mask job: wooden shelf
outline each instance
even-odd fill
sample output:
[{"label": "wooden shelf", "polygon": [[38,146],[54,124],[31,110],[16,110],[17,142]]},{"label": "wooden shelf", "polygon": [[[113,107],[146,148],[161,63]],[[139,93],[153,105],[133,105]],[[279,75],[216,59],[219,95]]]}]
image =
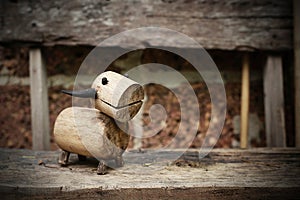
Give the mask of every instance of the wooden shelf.
[{"label": "wooden shelf", "polygon": [[193,150],[184,153],[178,161],[172,162],[167,158],[184,151],[179,150],[164,150],[153,156],[153,151],[131,152],[125,152],[125,166],[115,170],[110,170],[107,175],[99,175],[95,172],[98,162],[91,158],[86,161],[78,161],[76,155],[71,156],[71,164],[67,167],[60,167],[57,163],[59,151],[40,151],[5,149],[0,149],[1,162],[0,167],[0,191],[2,197],[13,198],[43,198],[47,197],[53,199],[80,197],[85,198],[125,199],[172,198],[217,198],[228,199],[237,198],[242,199],[275,198],[287,199],[300,197],[300,149],[253,149],[249,150],[227,149],[215,149],[204,158],[199,160],[197,151]]}]

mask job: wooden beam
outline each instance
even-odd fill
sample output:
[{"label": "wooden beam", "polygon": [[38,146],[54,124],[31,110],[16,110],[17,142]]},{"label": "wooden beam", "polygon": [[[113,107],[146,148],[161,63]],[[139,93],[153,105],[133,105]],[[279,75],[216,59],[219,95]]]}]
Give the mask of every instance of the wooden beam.
[{"label": "wooden beam", "polygon": [[280,56],[269,56],[264,70],[264,88],[265,118],[265,122],[267,145],[269,147],[285,147],[286,145],[285,120],[284,113],[284,102],[283,85],[282,64],[282,60]]},{"label": "wooden beam", "polygon": [[249,69],[249,55],[246,53],[243,58],[242,75],[242,88],[241,107],[241,126],[240,143],[240,147],[243,148],[247,148],[248,146],[248,136],[249,116],[249,90],[250,86]]},{"label": "wooden beam", "polygon": [[[78,197],[85,199],[151,199],[201,199],[216,199],[229,200],[236,199],[240,200],[253,199],[299,199],[300,193],[300,161],[299,157],[300,149],[289,148],[283,149],[266,149],[262,148],[249,150],[227,149],[213,149],[206,157],[199,160],[199,152],[191,149],[186,151],[170,149],[157,150],[127,151],[124,154],[125,167],[109,170],[107,175],[99,176],[92,172],[97,168],[97,160],[88,158],[85,162],[79,161],[75,154],[71,154],[70,159],[71,164],[66,167],[60,167],[57,163],[58,151],[36,151],[16,149],[0,149],[1,160],[0,165],[0,191],[1,199],[78,199]],[[177,160],[170,160],[179,154],[183,156]]]},{"label": "wooden beam", "polygon": [[31,107],[31,116],[32,136],[33,150],[50,150],[50,143],[49,120],[48,95],[46,69],[45,64],[43,59],[41,49],[31,49],[29,54],[30,62],[30,85]]},{"label": "wooden beam", "polygon": [[[254,1],[248,0],[236,1],[238,0],[215,1],[206,0],[196,1],[176,0],[176,2],[159,0],[145,1],[120,0],[108,1],[99,0],[81,1],[77,0],[65,2],[60,0],[44,1],[34,1],[30,0],[12,1],[7,0],[0,3],[1,17],[0,30],[0,42],[11,42],[18,43],[30,42],[48,45],[95,45],[112,35],[138,27],[143,27],[150,24],[160,27],[164,27],[184,33],[198,42],[205,48],[216,49],[234,49],[239,46],[250,46],[260,49],[273,50],[292,49],[292,27],[293,23],[292,6],[292,0],[278,0],[274,1],[266,0]],[[160,45],[158,46],[170,45],[170,34],[153,34],[148,39],[145,34],[139,35],[140,43],[135,44],[136,35],[126,38],[130,48],[134,45],[141,46],[147,44],[151,46]],[[176,47],[194,47],[175,38],[172,44]],[[107,45],[115,46],[121,41],[116,38]],[[160,44],[155,43],[156,36]]]},{"label": "wooden beam", "polygon": [[295,60],[294,65],[295,75],[294,80],[295,78],[295,123],[296,143],[295,141],[296,147],[300,147],[300,1],[298,0],[294,0],[294,54]]}]

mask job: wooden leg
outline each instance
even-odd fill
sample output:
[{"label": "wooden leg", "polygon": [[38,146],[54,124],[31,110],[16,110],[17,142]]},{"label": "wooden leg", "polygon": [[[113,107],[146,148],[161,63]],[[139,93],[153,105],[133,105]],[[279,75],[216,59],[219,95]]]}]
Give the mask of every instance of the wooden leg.
[{"label": "wooden leg", "polygon": [[264,69],[264,95],[265,117],[265,125],[266,135],[267,147],[285,147],[286,145],[285,120],[284,107],[284,92],[283,83],[282,60],[281,56],[273,55],[269,55]]},{"label": "wooden leg", "polygon": [[30,90],[31,106],[31,110],[32,144],[32,150],[50,150],[50,144],[49,117],[48,98],[48,94],[46,66],[44,60],[41,49],[31,49],[29,54],[30,76]]},{"label": "wooden leg", "polygon": [[104,160],[101,160],[98,165],[97,170],[97,174],[99,175],[103,175],[107,173],[107,168],[106,164]]},{"label": "wooden leg", "polygon": [[63,150],[59,157],[58,163],[62,166],[66,166],[68,163],[69,158],[70,154],[70,152],[64,151]]},{"label": "wooden leg", "polygon": [[124,165],[124,161],[122,157],[122,155],[119,155],[115,160],[117,168],[118,167],[122,167]]},{"label": "wooden leg", "polygon": [[80,155],[78,153],[78,157],[79,161],[85,161],[86,160],[86,156]]},{"label": "wooden leg", "polygon": [[242,74],[242,85],[241,108],[241,124],[240,143],[240,147],[243,148],[247,148],[248,146],[248,136],[249,116],[249,96],[250,90],[249,92],[250,84],[250,80],[249,61],[249,55],[247,54],[245,54],[243,59]]},{"label": "wooden leg", "polygon": [[294,12],[294,61],[294,74],[295,94],[295,126],[296,124],[295,130],[296,138],[295,136],[296,142],[295,140],[296,147],[300,147],[300,97],[300,2],[296,0],[294,0],[294,6],[293,4]]}]

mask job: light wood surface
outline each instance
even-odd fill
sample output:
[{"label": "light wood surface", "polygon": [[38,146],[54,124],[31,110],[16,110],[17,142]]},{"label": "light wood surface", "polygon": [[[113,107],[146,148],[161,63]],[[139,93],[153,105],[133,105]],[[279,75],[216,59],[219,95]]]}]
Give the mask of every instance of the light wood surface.
[{"label": "light wood surface", "polygon": [[[109,171],[108,175],[99,176],[94,173],[98,164],[97,160],[78,161],[77,156],[71,155],[69,167],[60,167],[57,163],[58,151],[39,151],[8,149],[0,149],[1,160],[0,165],[0,189],[1,199],[13,199],[17,198],[34,199],[48,198],[53,199],[138,199],[197,199],[201,198],[208,199],[300,199],[300,149],[272,149],[253,149],[249,150],[229,149],[214,149],[204,159],[199,160],[197,150],[190,150],[185,153],[181,150],[162,150],[155,157],[151,156],[153,150],[124,152],[125,167]],[[173,162],[166,159],[178,152],[184,153],[180,160]]]},{"label": "light wood surface", "polygon": [[29,55],[30,79],[30,87],[31,109],[31,116],[32,136],[32,140],[33,144],[32,148],[35,150],[50,150],[50,136],[49,117],[48,92],[47,81],[46,68],[41,49],[31,49]]},{"label": "light wood surface", "polygon": [[242,80],[241,103],[241,124],[240,143],[240,147],[243,148],[247,148],[248,146],[248,137],[249,117],[249,105],[250,85],[250,80],[249,61],[249,56],[246,52],[243,58],[242,73]]},{"label": "light wood surface", "polygon": [[100,159],[113,159],[121,155],[127,147],[130,136],[123,131],[127,131],[127,123],[119,123],[121,130],[117,125],[113,119],[95,109],[76,107],[70,107],[62,111],[57,118],[54,127],[54,134],[57,145],[63,150],[81,155],[94,157]]},{"label": "light wood surface", "polygon": [[265,114],[265,123],[267,146],[270,147],[286,147],[285,117],[284,112],[284,98],[283,83],[282,60],[281,56],[274,56],[270,55],[267,60],[264,72],[264,92]]},{"label": "light wood surface", "polygon": [[[97,97],[94,103],[95,104],[95,108],[106,114],[119,121],[124,122],[128,121],[134,117],[139,110],[143,102],[141,102],[144,98],[144,92],[142,86],[136,82],[120,74],[111,71],[107,71],[100,74],[94,81],[91,87],[97,89]],[[108,84],[102,84],[102,79],[106,78]]]}]

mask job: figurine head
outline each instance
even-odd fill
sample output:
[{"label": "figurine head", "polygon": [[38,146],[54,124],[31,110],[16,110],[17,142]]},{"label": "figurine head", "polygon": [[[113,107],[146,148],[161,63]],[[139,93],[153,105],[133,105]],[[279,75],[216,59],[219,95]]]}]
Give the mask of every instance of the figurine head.
[{"label": "figurine head", "polygon": [[74,96],[84,98],[91,98],[94,104],[96,109],[100,110],[103,113],[121,122],[129,121],[131,119],[135,116],[141,107],[144,96],[144,92],[142,86],[134,81],[124,76],[117,73],[111,71],[107,71],[97,76],[92,85],[92,88],[84,90],[76,91],[61,91],[64,93]]}]

